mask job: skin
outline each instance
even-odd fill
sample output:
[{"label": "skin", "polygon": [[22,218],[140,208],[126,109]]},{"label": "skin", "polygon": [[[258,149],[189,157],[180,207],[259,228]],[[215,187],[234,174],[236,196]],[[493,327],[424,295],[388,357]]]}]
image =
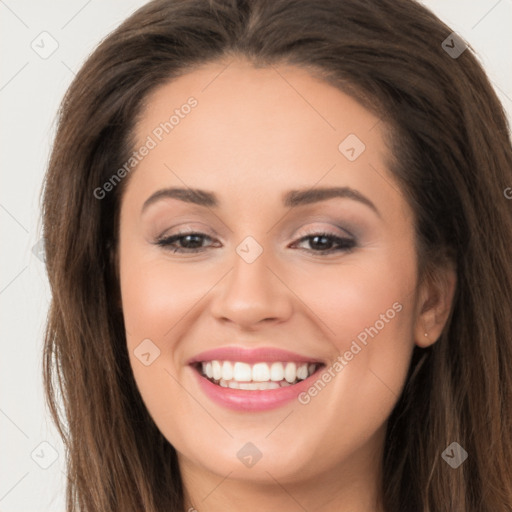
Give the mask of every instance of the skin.
[{"label": "skin", "polygon": [[[157,89],[145,100],[146,107],[135,131],[139,148],[156,127],[193,95],[199,104],[144,157],[130,176],[121,204],[119,263],[122,304],[130,359],[137,386],[155,423],[178,453],[188,506],[204,512],[218,510],[349,511],[380,511],[380,466],[387,420],[403,387],[414,344],[425,347],[436,341],[446,321],[455,288],[455,273],[444,269],[441,284],[418,285],[412,211],[385,164],[390,154],[382,139],[387,126],[348,95],[291,65],[257,69],[244,60],[234,59],[203,66]],[[186,361],[204,350],[231,345],[281,348],[332,363],[349,349],[353,340],[397,302],[403,307],[306,406],[294,400],[276,409],[260,412],[241,412],[223,408],[204,395]],[[280,196],[291,189],[348,185],[368,198],[380,212],[350,198],[336,198],[291,209],[283,206]],[[141,214],[143,203],[157,190],[172,186],[208,190],[219,196],[219,208],[206,208],[168,197],[155,202]],[[176,234],[179,230],[206,233],[197,243],[203,252],[179,254],[155,244],[159,236]],[[356,248],[321,256],[322,244],[302,237],[326,230],[339,237],[356,237]],[[337,148],[348,134],[356,134],[367,148],[351,163]],[[264,249],[261,255],[249,265],[235,249],[249,235]],[[133,354],[143,339],[150,339],[161,353],[148,367]],[[253,443],[264,456],[249,469],[236,456],[247,442]],[[174,246],[187,247],[183,239]]]}]

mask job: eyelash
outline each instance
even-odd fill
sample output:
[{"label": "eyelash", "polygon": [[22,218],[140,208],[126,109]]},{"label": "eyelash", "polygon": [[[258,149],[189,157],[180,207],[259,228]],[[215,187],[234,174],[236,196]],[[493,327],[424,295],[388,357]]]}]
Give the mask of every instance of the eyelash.
[{"label": "eyelash", "polygon": [[[298,240],[299,243],[316,237],[322,237],[339,244],[339,248],[317,251],[311,249],[306,251],[317,255],[324,256],[338,252],[351,252],[356,246],[356,241],[352,239],[340,237],[328,232],[314,232],[303,237]],[[172,236],[158,239],[155,243],[157,245],[165,248],[173,253],[183,253],[187,254],[203,252],[204,248],[171,248],[173,243],[188,236],[198,236],[211,240],[213,239],[204,233],[196,232],[183,232]]]}]

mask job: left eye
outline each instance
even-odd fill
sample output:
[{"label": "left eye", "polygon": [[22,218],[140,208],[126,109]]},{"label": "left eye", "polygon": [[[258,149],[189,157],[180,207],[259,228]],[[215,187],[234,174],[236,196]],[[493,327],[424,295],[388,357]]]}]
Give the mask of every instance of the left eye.
[{"label": "left eye", "polygon": [[[306,249],[306,251],[322,255],[343,251],[347,252],[353,249],[356,245],[356,241],[351,238],[346,238],[340,237],[331,233],[320,232],[310,234],[298,240],[295,244],[307,241],[311,245],[321,249],[320,250]],[[205,239],[212,240],[212,238],[205,234],[196,232],[180,233],[169,237],[161,238],[156,241],[156,245],[164,247],[174,253],[195,253],[203,251],[202,243]],[[339,247],[332,248],[332,244],[337,244]],[[176,247],[176,241],[181,246]]]}]

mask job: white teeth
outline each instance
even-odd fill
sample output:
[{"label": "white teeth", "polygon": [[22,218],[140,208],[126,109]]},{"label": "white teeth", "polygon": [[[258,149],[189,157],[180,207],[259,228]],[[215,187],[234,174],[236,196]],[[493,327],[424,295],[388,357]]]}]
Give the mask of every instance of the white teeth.
[{"label": "white teeth", "polygon": [[273,382],[243,382],[239,384],[239,389],[248,390],[259,390],[276,389],[280,387],[279,383]]},{"label": "white teeth", "polygon": [[271,364],[270,373],[270,379],[273,381],[282,381],[284,378],[284,371],[283,364],[279,362],[275,362]]},{"label": "white teeth", "polygon": [[286,365],[284,373],[284,376],[287,382],[291,383],[295,381],[296,377],[296,364],[292,362],[290,362],[286,364]]},{"label": "white teeth", "polygon": [[[235,380],[231,380],[226,383],[226,381],[222,379],[219,383],[221,387],[228,387],[232,389],[258,390],[275,389],[280,387],[279,383],[271,382],[242,382],[240,383]],[[291,384],[285,383],[280,383],[282,388],[285,384],[289,385]]]},{"label": "white teeth", "polygon": [[222,372],[221,365],[219,361],[214,360],[212,363],[213,378],[216,380],[220,380],[222,377]]},{"label": "white teeth", "polygon": [[229,361],[224,361],[224,362],[222,366],[222,378],[225,380],[231,380],[233,377],[233,366],[231,362]]},{"label": "white teeth", "polygon": [[303,380],[307,378],[308,376],[308,365],[306,364],[302,364],[297,368],[296,373],[297,377],[299,380]]},{"label": "white teeth", "polygon": [[238,362],[213,360],[201,363],[202,374],[222,387],[228,387],[234,389],[263,390],[289,386],[307,378],[315,372],[319,364],[311,363],[277,362],[268,363],[264,362],[259,362],[252,365],[244,362]]},{"label": "white teeth", "polygon": [[276,389],[280,387],[279,383],[275,382],[260,382],[259,385],[259,389],[261,390],[272,389]]},{"label": "white teeth", "polygon": [[269,381],[270,377],[270,371],[268,365],[265,363],[258,363],[253,366],[252,371],[252,380],[258,382],[265,382]]},{"label": "white teeth", "polygon": [[250,364],[240,362],[236,362],[234,365],[233,375],[233,379],[240,382],[250,382],[252,379],[252,372]]}]

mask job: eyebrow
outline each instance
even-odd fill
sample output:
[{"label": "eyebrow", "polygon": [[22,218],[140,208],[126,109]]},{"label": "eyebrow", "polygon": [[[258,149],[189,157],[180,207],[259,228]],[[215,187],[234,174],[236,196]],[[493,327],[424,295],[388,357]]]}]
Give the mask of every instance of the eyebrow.
[{"label": "eyebrow", "polygon": [[[359,202],[369,207],[381,218],[381,214],[372,201],[358,191],[349,187],[327,187],[325,188],[319,188],[291,190],[282,195],[282,202],[285,207],[294,208],[335,198],[348,198]],[[186,188],[165,188],[157,191],[150,196],[143,204],[141,213],[145,211],[150,205],[165,198],[174,198],[189,203],[210,208],[218,208],[220,205],[220,201],[214,193],[206,190]]]}]

